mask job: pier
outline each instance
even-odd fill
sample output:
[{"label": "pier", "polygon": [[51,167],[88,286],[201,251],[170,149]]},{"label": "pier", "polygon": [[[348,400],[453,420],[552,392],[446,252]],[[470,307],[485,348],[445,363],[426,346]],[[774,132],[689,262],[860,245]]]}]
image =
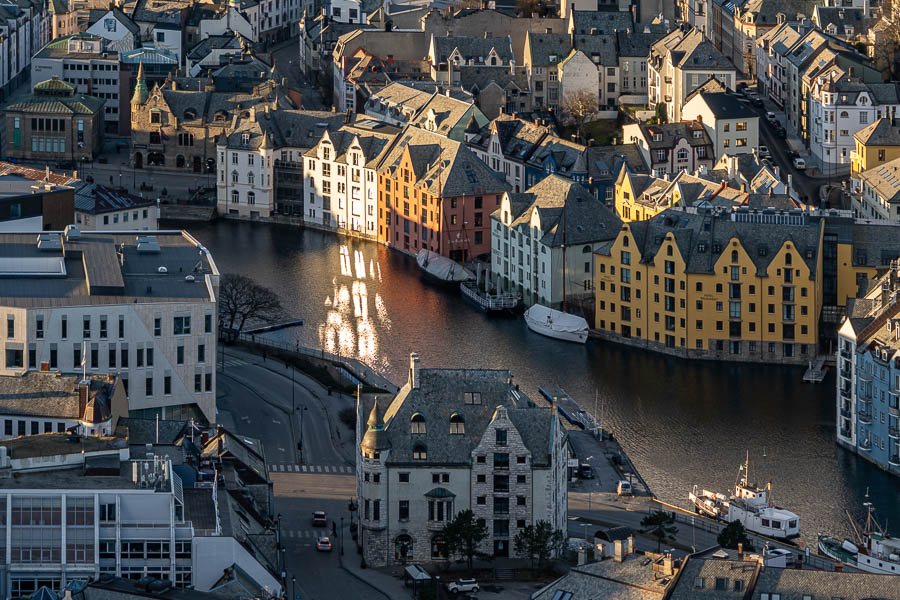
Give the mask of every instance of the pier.
[{"label": "pier", "polygon": [[808,367],[803,376],[803,381],[809,383],[821,383],[824,379],[827,373],[827,368],[825,367],[826,357],[824,356],[818,356],[814,362],[810,362]]}]

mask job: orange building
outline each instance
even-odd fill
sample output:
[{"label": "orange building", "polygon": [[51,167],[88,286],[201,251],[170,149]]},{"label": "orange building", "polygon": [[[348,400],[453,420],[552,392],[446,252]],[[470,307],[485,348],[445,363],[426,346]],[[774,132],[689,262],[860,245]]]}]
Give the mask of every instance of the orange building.
[{"label": "orange building", "polygon": [[491,250],[489,215],[499,207],[503,193],[509,190],[508,184],[462,143],[422,129],[407,126],[378,168],[378,241],[413,254],[424,248],[461,262],[466,262],[480,255],[489,255]]}]

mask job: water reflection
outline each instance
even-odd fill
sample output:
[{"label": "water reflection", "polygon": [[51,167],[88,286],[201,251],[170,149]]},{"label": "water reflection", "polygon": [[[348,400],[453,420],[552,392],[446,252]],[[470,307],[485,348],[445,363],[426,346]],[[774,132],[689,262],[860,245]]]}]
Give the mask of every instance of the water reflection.
[{"label": "water reflection", "polygon": [[595,341],[584,346],[564,344],[533,334],[517,319],[491,320],[460,301],[458,296],[422,284],[414,259],[370,243],[342,239],[320,232],[223,221],[212,225],[186,225],[212,252],[221,271],[243,273],[278,291],[291,318],[303,318],[307,326],[278,332],[279,338],[359,358],[397,382],[405,380],[409,351],[417,351],[425,367],[508,368],[525,393],[537,398],[539,386],[557,384],[592,410],[596,393],[604,422],[613,430],[653,490],[665,500],[687,506],[687,494],[694,483],[722,491],[733,485],[737,467],[749,449],[753,470],[762,478],[773,480],[778,501],[801,516],[804,537],[810,543],[818,530],[849,536],[844,509],[860,517],[867,487],[882,520],[888,519],[895,533],[900,533],[900,481],[834,445],[834,375],[821,385],[802,384],[800,370],[780,367],[689,362]]}]

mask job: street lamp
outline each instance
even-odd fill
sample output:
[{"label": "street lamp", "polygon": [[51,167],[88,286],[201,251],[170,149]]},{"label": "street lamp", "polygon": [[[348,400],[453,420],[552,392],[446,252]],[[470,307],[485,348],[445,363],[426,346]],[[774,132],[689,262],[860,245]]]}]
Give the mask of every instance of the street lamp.
[{"label": "street lamp", "polygon": [[343,535],[343,533],[344,517],[342,515],[340,518],[341,523],[340,538],[340,553],[343,557],[344,554]]},{"label": "street lamp", "polygon": [[282,580],[284,581],[286,578],[286,549],[287,548],[282,545],[280,549],[281,550],[282,564]]},{"label": "street lamp", "polygon": [[300,464],[303,464],[303,425],[304,413],[309,409],[304,405],[301,410],[299,407],[296,409],[300,411],[300,429],[299,436],[298,449],[300,453]]},{"label": "street lamp", "polygon": [[292,576],[291,579],[291,594],[292,598],[296,598],[296,576]]}]

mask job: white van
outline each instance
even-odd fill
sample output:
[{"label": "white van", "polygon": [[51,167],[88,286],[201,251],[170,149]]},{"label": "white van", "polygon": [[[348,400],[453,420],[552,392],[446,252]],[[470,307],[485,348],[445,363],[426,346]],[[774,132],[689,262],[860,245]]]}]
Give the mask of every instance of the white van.
[{"label": "white van", "polygon": [[633,495],[633,491],[632,486],[630,482],[626,480],[620,480],[617,485],[617,495],[622,496],[629,496]]}]

